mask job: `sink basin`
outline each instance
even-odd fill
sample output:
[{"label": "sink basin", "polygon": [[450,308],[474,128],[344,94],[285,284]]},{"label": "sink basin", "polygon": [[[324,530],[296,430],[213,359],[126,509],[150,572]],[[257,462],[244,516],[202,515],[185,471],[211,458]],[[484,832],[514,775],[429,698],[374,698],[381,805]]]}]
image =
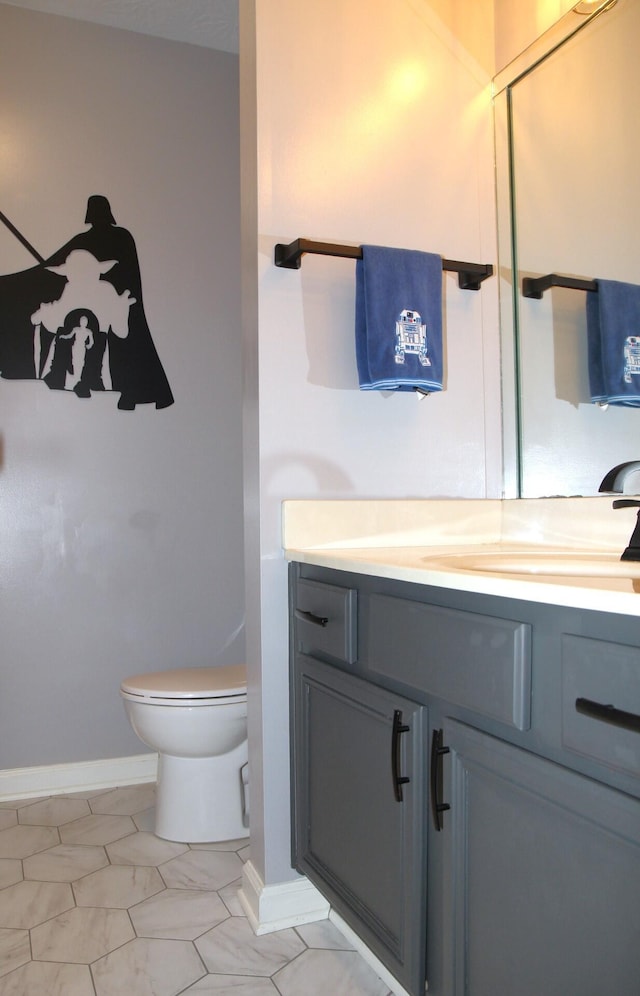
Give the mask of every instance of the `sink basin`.
[{"label": "sink basin", "polygon": [[547,549],[536,550],[500,551],[494,549],[438,556],[426,559],[432,562],[459,570],[489,573],[529,575],[539,575],[563,577],[616,578],[640,578],[640,562],[620,561],[620,555],[612,552],[580,551],[555,551]]}]

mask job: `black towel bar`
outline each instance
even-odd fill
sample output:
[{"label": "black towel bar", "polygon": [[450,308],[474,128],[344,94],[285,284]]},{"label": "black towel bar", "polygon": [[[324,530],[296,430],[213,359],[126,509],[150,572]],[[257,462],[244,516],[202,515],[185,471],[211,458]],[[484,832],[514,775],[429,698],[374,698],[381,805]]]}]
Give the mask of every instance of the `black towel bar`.
[{"label": "black towel bar", "polygon": [[555,286],[572,289],[597,292],[597,281],[583,278],[575,278],[552,273],[537,278],[523,277],[523,296],[527,298],[536,299],[541,299],[545,291]]},{"label": "black towel bar", "polygon": [[[298,238],[288,245],[282,244],[276,244],[274,254],[275,265],[283,268],[300,269],[302,254],[309,253],[355,259],[362,259],[362,248],[358,246],[341,245],[311,241],[306,239]],[[489,264],[479,264],[443,259],[442,264],[444,270],[458,273],[458,284],[461,289],[472,290],[478,290],[485,279],[493,275],[493,266]]]}]

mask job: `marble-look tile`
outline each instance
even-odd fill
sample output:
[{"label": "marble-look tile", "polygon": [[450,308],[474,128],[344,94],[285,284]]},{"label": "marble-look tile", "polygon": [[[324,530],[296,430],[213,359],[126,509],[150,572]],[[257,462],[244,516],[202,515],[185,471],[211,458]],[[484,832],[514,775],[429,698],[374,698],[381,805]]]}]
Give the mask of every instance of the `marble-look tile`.
[{"label": "marble-look tile", "polygon": [[0,831],[0,857],[7,858],[23,858],[60,843],[59,832],[55,827],[28,827],[17,825]]},{"label": "marble-look tile", "polygon": [[105,845],[136,831],[134,823],[128,816],[106,815],[89,815],[64,826],[59,831],[61,842],[66,843]]},{"label": "marble-look tile", "polygon": [[113,909],[126,909],[163,890],[165,885],[158,871],[152,867],[125,865],[109,865],[74,882],[73,889],[77,905],[84,907],[109,907]]},{"label": "marble-look tile", "polygon": [[0,803],[0,996],[175,996],[178,992],[195,996],[356,996],[386,996],[388,990],[328,920],[257,937],[251,929],[238,898],[243,865],[250,853],[249,839],[191,846],[161,840],[152,833],[155,815],[153,806],[154,786],[148,785]]},{"label": "marble-look tile", "polygon": [[31,962],[0,980],[0,996],[95,996],[90,970],[86,965],[48,963],[44,962]]},{"label": "marble-look tile", "polygon": [[61,797],[54,797],[32,804],[21,809],[18,814],[19,824],[45,826],[60,826],[90,814],[89,804],[84,800]]},{"label": "marble-look tile", "polygon": [[295,927],[297,932],[309,948],[341,950],[353,950],[353,947],[345,937],[328,918]]},{"label": "marble-look tile", "polygon": [[246,845],[241,849],[236,852],[244,864],[245,863],[250,860],[251,856],[251,850],[250,845]]},{"label": "marble-look tile", "polygon": [[25,879],[46,882],[72,882],[109,864],[104,847],[85,845],[60,844],[47,850],[24,859],[23,864]]},{"label": "marble-look tile", "polygon": [[113,864],[132,864],[158,866],[189,850],[189,845],[164,840],[158,837],[153,832],[139,831],[108,845],[106,849],[110,860]]},{"label": "marble-look tile", "polygon": [[247,838],[238,838],[233,840],[214,842],[203,842],[190,844],[190,847],[195,850],[233,851],[237,852],[247,844]]},{"label": "marble-look tile", "polygon": [[[211,930],[194,942],[210,973],[237,974],[240,964],[244,975],[269,977],[305,950],[305,946],[293,929],[287,929],[264,935],[256,936],[247,920],[241,917],[232,917]],[[323,996],[330,992],[336,993],[340,990],[330,988],[325,990]],[[298,995],[305,990],[298,990]]]},{"label": "marble-look tile", "polygon": [[174,996],[206,974],[202,963],[191,943],[186,941],[139,938],[96,962],[92,968],[97,996],[121,996],[124,992],[139,996]]},{"label": "marble-look tile", "polygon": [[17,825],[18,821],[18,814],[16,810],[10,809],[3,810],[0,810],[0,830]]},{"label": "marble-look tile", "polygon": [[33,958],[40,961],[71,962],[89,964],[124,944],[135,936],[127,912],[123,910],[80,908],[76,908],[31,930],[32,954]]},{"label": "marble-look tile", "polygon": [[0,929],[0,993],[2,989],[2,982],[1,977],[30,961],[31,954],[28,930],[14,929]]},{"label": "marble-look tile", "polygon": [[85,789],[70,793],[65,793],[65,798],[73,798],[84,799],[88,801],[98,796],[104,795],[107,792],[113,791],[112,787],[107,788],[103,787],[101,788]]},{"label": "marble-look tile", "polygon": [[145,810],[154,805],[156,788],[155,783],[144,783],[144,784],[122,787],[111,790],[90,800],[91,811],[95,814],[122,815],[132,816]]},{"label": "marble-look tile", "polygon": [[307,996],[325,996],[329,993],[339,993],[343,996],[389,996],[389,988],[374,972],[355,951],[332,951],[310,950],[288,964],[274,975],[274,982],[282,996],[299,996],[303,993]]},{"label": "marble-look tile", "polygon": [[23,876],[21,860],[16,859],[0,858],[0,889],[5,888],[22,880]]},{"label": "marble-look tile", "polygon": [[235,853],[208,850],[200,851],[191,850],[162,865],[160,871],[168,888],[203,889],[209,891],[215,891],[227,885],[239,877],[242,871],[242,863]]},{"label": "marble-look tile", "polygon": [[130,916],[136,933],[139,937],[193,940],[230,916],[229,911],[216,892],[207,892],[202,890],[166,889],[164,891],[130,909]]},{"label": "marble-look tile", "polygon": [[74,903],[71,887],[67,884],[23,881],[0,891],[0,927],[14,927],[28,929],[72,908]]},{"label": "marble-look tile", "polygon": [[[184,991],[183,996],[276,996],[278,991],[274,985],[269,979],[259,978],[249,978],[238,975],[208,975]],[[331,994],[331,996],[338,996],[338,994]]]},{"label": "marble-look tile", "polygon": [[33,804],[35,802],[48,798],[48,796],[41,797],[36,797],[17,800],[0,802],[0,809],[9,809],[18,810],[23,807]]},{"label": "marble-look tile", "polygon": [[220,897],[223,901],[232,916],[245,916],[246,914],[240,902],[238,893],[242,883],[242,879],[238,879],[223,888],[217,890]]},{"label": "marble-look tile", "polygon": [[145,831],[154,832],[155,828],[155,805],[139,813],[134,814],[132,817],[138,830]]}]

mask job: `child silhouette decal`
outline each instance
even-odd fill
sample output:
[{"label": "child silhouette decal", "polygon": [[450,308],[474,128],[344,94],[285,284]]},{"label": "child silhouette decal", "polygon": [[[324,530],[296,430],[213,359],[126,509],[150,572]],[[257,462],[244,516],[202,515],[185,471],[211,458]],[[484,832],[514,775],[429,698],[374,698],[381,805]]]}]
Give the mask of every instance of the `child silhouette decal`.
[{"label": "child silhouette decal", "polygon": [[134,239],[126,229],[116,226],[107,197],[93,194],[88,200],[85,222],[89,227],[44,261],[14,229],[14,232],[39,260],[39,266],[0,278],[0,376],[9,379],[36,379],[45,381],[51,389],[73,391],[78,397],[89,398],[94,391],[119,391],[118,409],[133,411],[138,404],[154,404],[159,409],[170,406],[175,401],[149,330],[144,310],[139,263]]}]

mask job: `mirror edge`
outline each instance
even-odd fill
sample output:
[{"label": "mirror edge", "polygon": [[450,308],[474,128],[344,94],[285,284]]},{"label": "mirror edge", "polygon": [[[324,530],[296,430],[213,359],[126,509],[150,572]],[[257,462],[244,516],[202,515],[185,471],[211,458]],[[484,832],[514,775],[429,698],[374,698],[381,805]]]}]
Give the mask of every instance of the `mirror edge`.
[{"label": "mirror edge", "polygon": [[517,292],[513,276],[518,273],[516,253],[516,222],[513,211],[513,183],[511,129],[511,88],[523,77],[567,40],[597,17],[615,5],[618,0],[604,0],[587,13],[578,11],[580,1],[493,77],[492,92],[494,127],[494,165],[498,260],[502,417],[503,479],[502,498],[520,498],[522,494],[521,480],[520,407],[518,384]]},{"label": "mirror edge", "polygon": [[549,55],[559,46],[576,32],[580,30],[588,23],[615,5],[618,0],[601,0],[590,12],[580,12],[577,8],[582,7],[582,1],[578,3],[545,31],[502,69],[495,74],[492,83],[494,96],[514,83],[533,68],[536,64]]}]

